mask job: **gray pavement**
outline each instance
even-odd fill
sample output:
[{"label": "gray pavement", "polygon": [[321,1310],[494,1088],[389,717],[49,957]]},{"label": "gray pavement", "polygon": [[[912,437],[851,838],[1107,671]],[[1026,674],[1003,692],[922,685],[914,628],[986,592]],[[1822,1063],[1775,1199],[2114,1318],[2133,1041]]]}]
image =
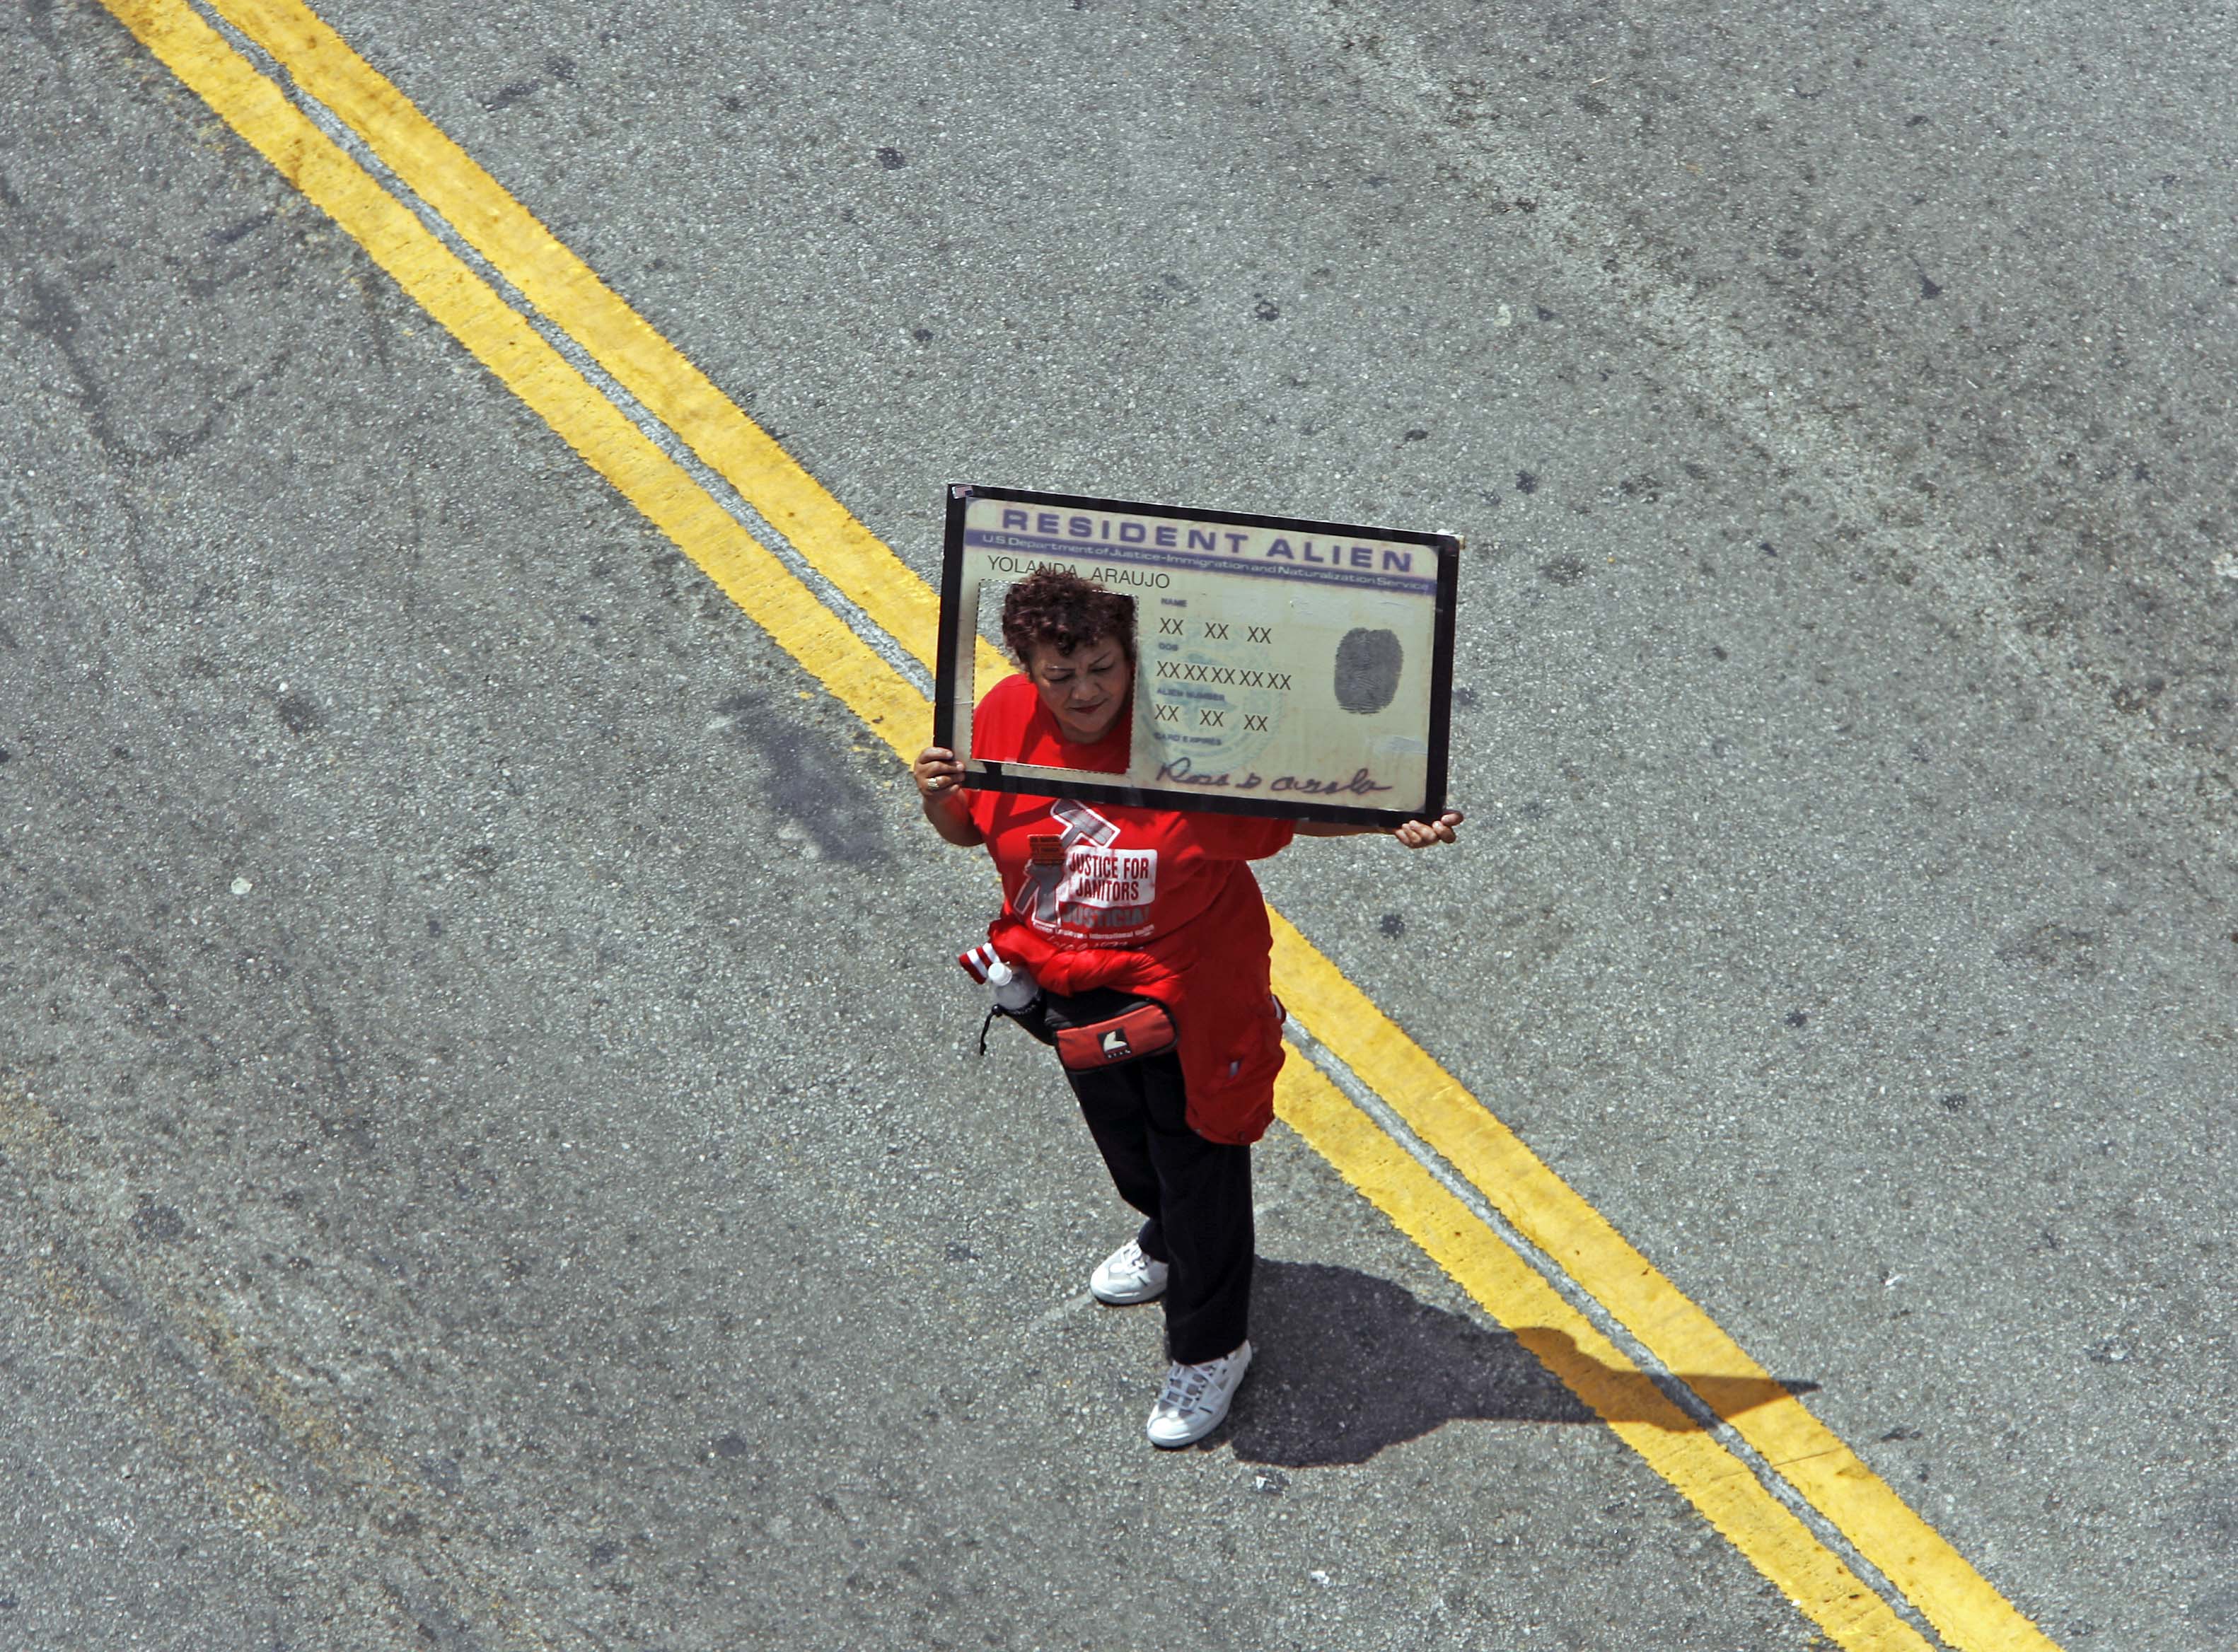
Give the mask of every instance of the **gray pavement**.
[{"label": "gray pavement", "polygon": [[[511,8],[348,3],[322,12],[922,572],[936,556],[937,484],[958,477],[1453,528],[1468,534],[1456,737],[1468,842],[1436,861],[1364,843],[1301,845],[1266,880],[1307,933],[1845,1438],[2064,1648],[2209,1649],[2238,1631],[2229,1100],[2238,1072],[2233,797],[2233,128],[2214,75],[2236,43],[2217,11],[1493,13],[1479,6]],[[0,61],[0,356],[10,412],[0,518],[0,1384],[16,1510],[0,1541],[0,1646],[1797,1646],[1811,1626],[1322,1164],[1279,1127],[1261,1155],[1263,1362],[1213,1450],[1157,1457],[1139,1435],[1158,1369],[1155,1318],[1086,1303],[1084,1269],[1126,1230],[1048,1071],[1014,1046],[969,1057],[977,1015],[948,958],[983,920],[992,880],[914,824],[905,781],[832,703],[95,6],[21,4]]]}]

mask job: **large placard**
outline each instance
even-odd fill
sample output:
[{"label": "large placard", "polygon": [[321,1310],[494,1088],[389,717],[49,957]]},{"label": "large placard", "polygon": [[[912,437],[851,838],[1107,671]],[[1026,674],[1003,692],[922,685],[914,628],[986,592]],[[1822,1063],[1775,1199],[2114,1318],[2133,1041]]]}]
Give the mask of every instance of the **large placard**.
[{"label": "large placard", "polygon": [[[947,504],[934,737],[963,762],[967,786],[1177,808],[1383,825],[1434,816],[1445,806],[1454,604],[1460,543],[1456,536],[969,485],[951,486]],[[998,642],[1002,592],[1043,566],[1063,567],[1136,599],[1137,653],[1129,768],[1123,775],[983,760],[971,751],[971,710],[992,683],[973,670],[977,636]]]}]

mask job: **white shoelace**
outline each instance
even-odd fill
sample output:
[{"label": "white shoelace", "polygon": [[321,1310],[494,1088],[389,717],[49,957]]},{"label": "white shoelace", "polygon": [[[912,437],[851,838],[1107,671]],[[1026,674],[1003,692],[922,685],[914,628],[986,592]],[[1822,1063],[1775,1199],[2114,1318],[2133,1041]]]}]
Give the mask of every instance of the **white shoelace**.
[{"label": "white shoelace", "polygon": [[1195,1410],[1213,1378],[1227,1362],[1224,1358],[1199,1365],[1174,1364],[1170,1368],[1158,1404],[1162,1408],[1184,1412]]}]

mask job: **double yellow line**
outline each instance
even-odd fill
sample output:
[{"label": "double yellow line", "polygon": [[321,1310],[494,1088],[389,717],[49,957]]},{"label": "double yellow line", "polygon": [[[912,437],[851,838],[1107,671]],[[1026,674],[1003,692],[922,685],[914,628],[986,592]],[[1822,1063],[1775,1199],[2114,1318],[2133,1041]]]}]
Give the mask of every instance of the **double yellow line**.
[{"label": "double yellow line", "polygon": [[[1526,1345],[1837,1644],[1857,1652],[1928,1652],[1912,1614],[1957,1652],[2058,1652],[2052,1644],[1834,1436],[1278,914],[1276,988],[1301,1026],[1451,1172],[1444,1178],[1304,1060],[1288,1063],[1277,1097],[1282,1118]],[[184,0],[103,0],[149,50],[346,232],[423,307],[704,570],[751,618],[906,760],[930,728],[925,698],[435,234]],[[924,583],[401,93],[298,0],[207,0],[212,12],[268,56],[552,325],[724,480],[878,629],[929,667],[937,604]],[[1469,1206],[1480,1196],[1601,1310],[1583,1312]],[[1685,1384],[1716,1432],[1683,1409],[1601,1325]],[[1869,1587],[1843,1550],[1885,1580]]]}]

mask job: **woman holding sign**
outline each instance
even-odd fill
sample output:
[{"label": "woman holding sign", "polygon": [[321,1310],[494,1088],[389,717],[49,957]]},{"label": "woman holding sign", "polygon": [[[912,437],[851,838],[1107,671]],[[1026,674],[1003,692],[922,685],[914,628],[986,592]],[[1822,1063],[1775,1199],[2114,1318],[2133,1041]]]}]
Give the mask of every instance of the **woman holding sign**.
[{"label": "woman holding sign", "polygon": [[[1115,1305],[1164,1298],[1169,1372],[1147,1424],[1152,1444],[1170,1449],[1198,1441],[1221,1422],[1252,1358],[1247,1323],[1255,1243],[1248,1149],[1272,1121],[1274,1080],[1283,1061],[1281,1008],[1268,989],[1271,935],[1265,904],[1248,862],[1283,849],[1294,836],[1346,836],[1369,828],[1097,803],[963,787],[962,765],[948,749],[931,747],[913,765],[926,819],[947,843],[990,849],[1002,882],[1005,904],[966,968],[1018,970],[1040,995],[1011,1015],[1058,1050],[1083,1115],[1121,1197],[1146,1218],[1138,1233],[1093,1271],[1092,1293]],[[1022,670],[989,691],[972,720],[974,754],[983,759],[1121,774],[1129,767],[1136,650],[1134,601],[1069,572],[1043,567],[1010,589],[1003,610],[1003,638]],[[1410,821],[1392,834],[1409,849],[1453,843],[1462,816],[1449,810],[1434,822]]]}]

